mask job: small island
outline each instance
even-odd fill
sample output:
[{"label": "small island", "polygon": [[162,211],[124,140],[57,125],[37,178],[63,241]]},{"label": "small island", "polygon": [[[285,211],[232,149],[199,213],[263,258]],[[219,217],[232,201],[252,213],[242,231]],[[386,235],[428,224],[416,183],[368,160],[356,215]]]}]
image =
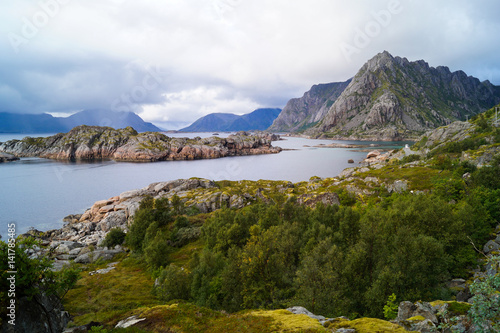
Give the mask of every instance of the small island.
[{"label": "small island", "polygon": [[79,161],[89,161],[107,159],[122,161],[153,162],[158,161],[207,159],[236,156],[279,153],[281,148],[272,146],[272,141],[278,140],[279,136],[272,134],[265,134],[251,135],[246,132],[239,132],[226,138],[213,137],[205,138],[173,138],[157,132],[147,132],[139,133],[131,127],[117,130],[109,127],[91,126],[82,125],[74,128],[66,134],[60,133],[52,136],[35,138],[27,137],[21,140],[11,140],[0,144],[0,152],[12,160],[21,157],[37,157],[62,160]]}]

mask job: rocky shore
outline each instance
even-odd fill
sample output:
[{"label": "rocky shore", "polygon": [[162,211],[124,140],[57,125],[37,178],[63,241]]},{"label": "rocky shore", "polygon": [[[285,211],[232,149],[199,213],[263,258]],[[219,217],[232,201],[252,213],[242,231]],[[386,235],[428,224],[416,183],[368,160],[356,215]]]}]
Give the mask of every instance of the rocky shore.
[{"label": "rocky shore", "polygon": [[0,152],[0,163],[13,161],[15,160],[19,160],[19,158],[11,154],[7,154],[7,153]]},{"label": "rocky shore", "polygon": [[131,127],[117,130],[108,127],[88,126],[83,125],[74,128],[66,134],[61,133],[48,137],[33,138],[27,137],[21,140],[11,140],[0,144],[0,152],[12,155],[16,158],[23,157],[38,157],[65,160],[87,160],[112,159],[118,161],[140,161],[147,162],[173,160],[184,160],[207,159],[235,156],[279,153],[281,148],[272,146],[271,141],[279,140],[279,136],[272,134],[265,134],[251,135],[245,132],[239,132],[226,138],[213,137],[203,138],[197,137],[193,139],[183,138],[173,138],[157,132],[150,132],[138,133]]}]

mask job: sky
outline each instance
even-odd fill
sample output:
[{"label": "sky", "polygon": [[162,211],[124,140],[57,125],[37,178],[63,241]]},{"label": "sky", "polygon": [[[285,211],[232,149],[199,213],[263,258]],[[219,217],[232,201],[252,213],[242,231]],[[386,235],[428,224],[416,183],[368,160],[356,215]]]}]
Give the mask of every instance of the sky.
[{"label": "sky", "polygon": [[31,113],[49,113],[56,116],[66,116],[84,109],[99,108],[135,112],[145,120],[167,129],[176,129],[188,125],[200,117],[213,112],[248,113],[260,107],[284,107],[289,99],[302,96],[313,84],[344,81],[354,76],[363,64],[378,53],[387,50],[394,56],[406,57],[410,61],[424,59],[431,66],[447,66],[453,71],[462,70],[469,75],[500,85],[500,19],[500,1],[494,0],[420,0],[140,0],[5,0],[0,3],[0,112]]}]

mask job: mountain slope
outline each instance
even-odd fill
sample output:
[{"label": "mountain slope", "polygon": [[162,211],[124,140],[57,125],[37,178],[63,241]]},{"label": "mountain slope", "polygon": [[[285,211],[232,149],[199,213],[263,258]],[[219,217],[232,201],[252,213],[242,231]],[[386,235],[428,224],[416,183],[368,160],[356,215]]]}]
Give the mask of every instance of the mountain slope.
[{"label": "mountain slope", "polygon": [[331,106],[352,80],[348,81],[314,85],[310,90],[304,93],[303,97],[291,99],[286,105],[280,114],[269,129],[271,131],[300,131],[312,126],[322,119]]},{"label": "mountain slope", "polygon": [[239,116],[234,114],[226,113],[213,113],[198,119],[191,125],[180,130],[184,132],[199,132],[222,131],[239,131],[264,130],[268,128],[280,113],[282,109],[272,108],[260,108],[248,114]]},{"label": "mountain slope", "polygon": [[375,56],[364,65],[328,111],[322,121],[307,132],[317,136],[323,134],[330,137],[369,138],[392,140],[413,137],[427,130],[475,115],[500,102],[500,87],[494,86],[488,81],[481,82],[476,78],[467,75],[462,71],[451,72],[447,67],[430,67],[424,60],[409,62],[406,58],[394,57],[386,51]]},{"label": "mountain slope", "polygon": [[237,115],[228,113],[212,113],[200,118],[193,123],[189,126],[179,130],[183,132],[194,132],[217,131],[224,131],[227,126],[235,120],[239,118]]},{"label": "mountain slope", "polygon": [[84,110],[68,117],[63,119],[63,123],[70,129],[79,125],[96,126],[107,126],[115,128],[125,128],[129,126],[135,128],[138,132],[153,131],[160,131],[162,130],[151,123],[146,122],[136,114],[132,112],[117,112],[104,109],[92,109],[90,110]]},{"label": "mountain slope", "polygon": [[4,112],[0,112],[0,133],[44,133],[59,132],[64,130],[64,125],[60,123],[60,118],[56,118],[48,114],[17,114]]},{"label": "mountain slope", "polygon": [[17,114],[4,112],[0,113],[0,133],[39,133],[66,132],[77,126],[83,125],[94,126],[107,126],[115,128],[124,128],[130,126],[140,132],[149,131],[160,131],[162,130],[150,123],[144,122],[137,114],[130,112],[117,112],[101,109],[94,109],[92,110],[84,110],[68,117],[62,118],[54,117],[48,114]]}]

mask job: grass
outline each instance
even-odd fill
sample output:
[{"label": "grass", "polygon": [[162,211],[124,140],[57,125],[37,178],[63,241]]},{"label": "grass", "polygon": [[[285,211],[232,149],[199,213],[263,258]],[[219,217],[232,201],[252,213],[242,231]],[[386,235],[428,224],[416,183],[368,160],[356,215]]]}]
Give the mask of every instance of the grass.
[{"label": "grass", "polygon": [[192,258],[193,254],[202,250],[204,246],[203,240],[201,238],[197,240],[189,243],[173,252],[168,255],[172,263],[180,267],[187,267],[189,262],[190,258]]},{"label": "grass", "polygon": [[377,177],[381,182],[392,183],[397,180],[401,180],[403,179],[408,181],[408,188],[411,190],[427,190],[432,188],[435,180],[439,178],[450,178],[450,171],[445,170],[445,171],[440,170],[423,166],[407,167],[391,166],[387,166],[380,169],[368,171],[357,175],[359,178],[372,177]]},{"label": "grass", "polygon": [[106,324],[113,322],[124,314],[135,308],[142,306],[152,306],[160,303],[151,293],[153,281],[147,273],[143,264],[139,262],[133,257],[128,257],[116,265],[115,269],[106,274],[97,274],[90,276],[88,270],[94,270],[96,267],[81,272],[81,278],[73,289],[68,292],[63,300],[64,307],[73,317],[75,326],[85,325],[91,321],[97,321]]}]

